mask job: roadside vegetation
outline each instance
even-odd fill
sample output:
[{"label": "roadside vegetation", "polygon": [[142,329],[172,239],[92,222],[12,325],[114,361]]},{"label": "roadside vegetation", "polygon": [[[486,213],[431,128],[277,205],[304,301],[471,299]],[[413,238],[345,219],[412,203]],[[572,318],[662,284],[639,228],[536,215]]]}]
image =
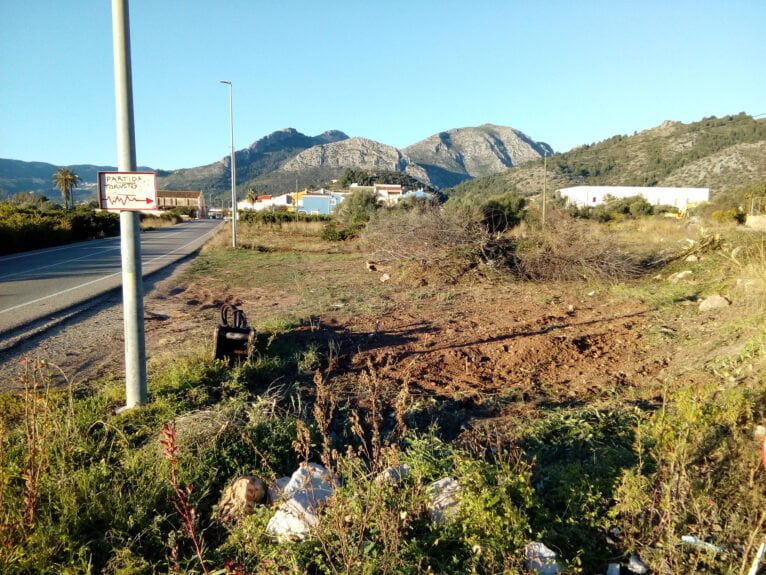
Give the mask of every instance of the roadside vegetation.
[{"label": "roadside vegetation", "polygon": [[[119,214],[99,211],[95,202],[67,208],[38,195],[30,193],[20,193],[0,203],[0,255],[4,255],[56,246],[74,242],[117,236],[120,232]],[[140,225],[142,230],[150,230],[179,224],[189,211],[180,208],[165,212],[158,216],[147,214],[141,214]],[[66,193],[67,203],[71,195],[70,189]],[[62,177],[70,177],[66,173]]]},{"label": "roadside vegetation", "polygon": [[[665,218],[631,206],[621,218],[573,218],[565,209],[551,209],[544,224],[536,206],[508,192],[479,203],[454,199],[441,208],[424,201],[384,209],[358,195],[333,221],[302,221],[281,217],[242,219],[237,250],[228,249],[225,231],[205,248],[179,281],[260,303],[251,318],[258,332],[255,350],[248,362],[231,366],[210,357],[209,334],[183,334],[185,345],[150,362],[148,405],[118,413],[124,386],[116,377],[53,389],[50,384],[57,369],[40,358],[27,358],[21,393],[0,395],[0,570],[4,573],[206,573],[210,574],[343,573],[528,573],[524,546],[538,540],[557,552],[557,562],[565,573],[606,573],[608,563],[627,565],[632,555],[654,573],[746,574],[766,534],[766,471],[760,458],[766,414],[766,239],[727,220]],[[534,303],[538,316],[517,321],[551,321],[485,339],[509,356],[522,339],[559,331],[561,359],[545,358],[562,371],[528,378],[523,389],[493,389],[491,380],[473,390],[428,388],[451,356],[466,382],[490,358],[468,353],[482,341],[450,345],[433,372],[415,367],[448,336],[433,321],[421,329],[424,347],[399,356],[385,355],[385,348],[414,337],[428,309],[452,326],[488,297],[497,314],[517,314],[525,301]],[[226,487],[238,476],[254,475],[270,481],[289,475],[305,462],[322,463],[332,474],[333,490],[309,539],[292,543],[279,542],[265,532],[275,508],[261,505],[236,522],[223,519],[217,506]],[[643,324],[638,336],[650,367],[632,369],[619,356],[598,352],[592,338],[619,339],[623,334],[582,335],[578,307],[599,314],[623,305],[640,310],[623,321]],[[449,476],[460,485],[459,506],[444,520],[434,520],[429,511],[432,482]],[[563,381],[568,341],[581,363],[605,364],[609,379],[597,382]],[[731,304],[712,313],[699,311],[699,303],[717,293]],[[381,473],[405,464],[410,471],[398,482],[379,481]],[[386,332],[386,319],[404,317],[402,330]],[[471,316],[476,331],[490,318]]]},{"label": "roadside vegetation", "polygon": [[57,205],[47,201],[42,201],[35,203],[26,203],[0,202],[0,255],[50,247],[67,243],[119,235],[119,217],[115,214],[99,212],[88,206],[78,206],[72,209],[64,209]]}]

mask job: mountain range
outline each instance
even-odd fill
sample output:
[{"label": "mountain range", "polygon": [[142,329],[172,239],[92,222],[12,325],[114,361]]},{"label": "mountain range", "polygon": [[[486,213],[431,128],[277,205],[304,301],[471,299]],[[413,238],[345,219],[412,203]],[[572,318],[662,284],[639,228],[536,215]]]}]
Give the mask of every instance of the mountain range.
[{"label": "mountain range", "polygon": [[[236,152],[237,180],[240,196],[252,186],[260,193],[278,194],[312,185],[319,186],[340,177],[347,168],[362,169],[372,173],[401,172],[433,188],[447,189],[448,195],[469,193],[494,194],[512,191],[527,195],[577,184],[710,187],[712,195],[766,183],[766,121],[741,113],[719,118],[712,116],[689,124],[667,121],[658,126],[629,135],[619,135],[561,153],[513,128],[487,124],[441,132],[403,149],[333,130],[314,136],[307,136],[291,128],[275,132]],[[228,156],[207,165],[171,171],[157,170],[158,188],[172,190],[202,190],[212,198],[226,196],[230,189],[230,160]],[[58,198],[50,179],[58,167],[51,164],[0,159],[0,198],[24,191],[34,191]],[[108,166],[69,165],[83,180],[83,187],[75,192],[77,199],[94,199],[97,172],[116,169]]]},{"label": "mountain range", "polygon": [[[335,129],[312,137],[291,128],[275,132],[235,152],[238,191],[254,187],[261,193],[281,193],[310,185],[318,186],[338,177],[348,168],[382,172],[394,171],[406,173],[426,185],[435,188],[447,187],[472,178],[490,175],[552,152],[550,146],[533,140],[523,133],[511,128],[487,124],[477,127],[454,129],[434,135],[403,150],[365,138],[351,137]],[[216,162],[201,166],[170,171],[156,170],[158,188],[170,190],[201,190],[215,196],[225,194],[230,188],[230,158],[226,156]],[[0,159],[0,197],[24,191],[57,194],[50,181],[58,167],[51,164]],[[84,194],[92,194],[98,171],[115,170],[110,166],[68,165],[84,180],[78,199]]]}]

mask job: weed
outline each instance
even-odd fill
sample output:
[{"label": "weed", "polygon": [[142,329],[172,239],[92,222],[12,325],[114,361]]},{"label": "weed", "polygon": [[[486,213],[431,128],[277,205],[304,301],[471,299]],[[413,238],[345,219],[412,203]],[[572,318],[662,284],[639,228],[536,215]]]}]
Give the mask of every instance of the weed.
[{"label": "weed", "polygon": [[174,494],[172,503],[179,515],[186,534],[190,539],[194,548],[195,554],[204,573],[209,575],[203,554],[203,541],[196,531],[197,513],[190,500],[192,489],[191,485],[180,486],[176,469],[177,464],[176,453],[176,430],[174,425],[166,423],[162,429],[162,438],[160,442],[164,449],[163,455],[170,465],[170,484]]},{"label": "weed", "polygon": [[303,350],[298,353],[296,364],[299,372],[304,374],[308,374],[312,373],[320,367],[321,361],[321,356],[315,344],[309,344],[306,349]]},{"label": "weed", "polygon": [[532,424],[521,437],[520,444],[527,458],[533,462],[532,481],[546,511],[535,527],[547,532],[546,542],[572,554],[582,551],[585,568],[597,569],[614,557],[604,538],[610,524],[609,514],[614,502],[614,492],[624,471],[634,468],[638,461],[633,451],[636,414],[629,412],[606,412],[590,409],[556,412]]}]

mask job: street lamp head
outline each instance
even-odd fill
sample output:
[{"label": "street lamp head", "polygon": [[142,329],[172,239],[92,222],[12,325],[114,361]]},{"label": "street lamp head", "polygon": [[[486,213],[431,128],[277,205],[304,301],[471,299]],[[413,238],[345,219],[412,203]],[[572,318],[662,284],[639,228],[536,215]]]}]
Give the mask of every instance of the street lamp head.
[{"label": "street lamp head", "polygon": [[231,86],[232,84],[232,82],[230,81],[222,81],[224,80],[220,81],[220,83],[223,83]]}]

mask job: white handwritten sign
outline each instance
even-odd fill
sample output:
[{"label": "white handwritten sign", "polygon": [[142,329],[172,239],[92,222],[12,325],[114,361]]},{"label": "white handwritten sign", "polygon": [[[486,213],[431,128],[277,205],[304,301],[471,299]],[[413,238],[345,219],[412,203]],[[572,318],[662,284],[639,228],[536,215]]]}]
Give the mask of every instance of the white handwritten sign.
[{"label": "white handwritten sign", "polygon": [[128,210],[135,211],[156,209],[156,191],[155,174],[151,172],[98,172],[99,199],[100,207],[105,210],[118,211]]}]

